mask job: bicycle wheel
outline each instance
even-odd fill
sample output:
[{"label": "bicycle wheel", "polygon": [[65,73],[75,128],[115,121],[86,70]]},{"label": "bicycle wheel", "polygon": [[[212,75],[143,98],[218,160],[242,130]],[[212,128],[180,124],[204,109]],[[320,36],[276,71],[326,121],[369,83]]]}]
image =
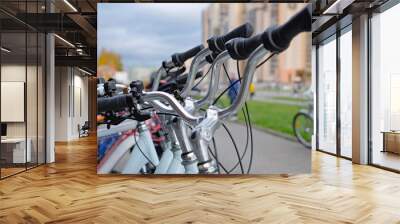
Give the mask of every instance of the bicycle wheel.
[{"label": "bicycle wheel", "polygon": [[293,129],[295,136],[300,143],[307,148],[311,148],[311,140],[313,132],[313,119],[309,114],[302,112],[298,112],[295,116],[293,120]]}]

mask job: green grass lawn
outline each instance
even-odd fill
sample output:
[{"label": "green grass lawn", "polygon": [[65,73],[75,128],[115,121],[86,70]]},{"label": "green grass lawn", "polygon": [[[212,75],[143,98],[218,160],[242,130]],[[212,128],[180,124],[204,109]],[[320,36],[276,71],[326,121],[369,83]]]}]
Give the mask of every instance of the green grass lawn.
[{"label": "green grass lawn", "polygon": [[[288,105],[276,103],[258,101],[254,100],[249,100],[247,102],[252,124],[258,127],[263,128],[270,129],[274,131],[294,136],[292,128],[292,121],[294,116],[301,108],[300,106]],[[222,97],[218,104],[222,106],[225,105],[225,106],[229,105],[229,101],[227,97]],[[240,122],[244,122],[243,112],[240,112],[238,117]]]},{"label": "green grass lawn", "polygon": [[275,96],[277,97],[272,97],[272,99],[281,100],[287,101],[300,102],[306,102],[309,100],[304,98],[299,98],[287,96]]}]

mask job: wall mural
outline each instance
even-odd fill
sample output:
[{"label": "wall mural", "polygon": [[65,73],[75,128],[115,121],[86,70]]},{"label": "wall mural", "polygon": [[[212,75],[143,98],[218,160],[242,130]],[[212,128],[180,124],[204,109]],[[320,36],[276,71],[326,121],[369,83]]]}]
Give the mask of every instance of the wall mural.
[{"label": "wall mural", "polygon": [[[311,8],[309,4],[281,3],[265,3],[249,4],[243,3],[153,4],[129,3],[114,4],[98,3],[98,38],[97,133],[98,141],[97,174],[262,174],[303,173],[310,172],[311,153],[310,149],[313,132],[313,94],[311,90],[311,56]],[[300,113],[306,108],[308,112]]]}]

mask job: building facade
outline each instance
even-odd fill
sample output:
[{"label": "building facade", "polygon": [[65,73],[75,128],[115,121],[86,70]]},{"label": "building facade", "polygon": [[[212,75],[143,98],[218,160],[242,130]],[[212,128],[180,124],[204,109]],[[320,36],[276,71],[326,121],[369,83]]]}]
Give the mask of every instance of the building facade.
[{"label": "building facade", "polygon": [[[291,16],[305,6],[305,4],[279,3],[254,3],[250,4],[240,3],[234,4],[216,3],[209,6],[203,13],[203,27],[202,38],[205,45],[206,40],[212,36],[217,35],[222,35],[246,22],[250,22],[255,30],[254,33],[258,33],[263,31],[270,26],[284,23]],[[304,33],[295,38],[288,50],[276,57],[272,58],[256,71],[255,82],[262,84],[273,86],[284,86],[291,87],[294,83],[299,82],[306,84],[310,84],[311,74],[311,57],[310,52],[311,38],[310,34]],[[237,66],[229,66],[233,70]],[[240,67],[244,69],[244,65]]]}]

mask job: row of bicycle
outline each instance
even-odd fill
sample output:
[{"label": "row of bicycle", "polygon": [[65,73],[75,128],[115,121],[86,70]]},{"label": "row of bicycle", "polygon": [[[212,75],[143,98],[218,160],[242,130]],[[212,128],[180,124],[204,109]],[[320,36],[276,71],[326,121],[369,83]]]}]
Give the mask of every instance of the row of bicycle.
[{"label": "row of bicycle", "polygon": [[[252,129],[246,101],[249,94],[249,89],[256,69],[275,55],[285,51],[294,37],[302,32],[309,32],[311,28],[311,8],[305,7],[284,24],[270,27],[263,32],[253,35],[253,27],[248,23],[242,25],[224,35],[211,37],[207,42],[207,46],[200,45],[182,53],[173,54],[170,60],[164,61],[153,77],[150,85],[146,88],[141,80],[134,80],[126,87],[117,84],[112,80],[98,82],[98,136],[99,140],[98,173],[107,174],[112,172],[127,174],[152,173],[157,174],[200,174],[231,173],[236,169],[240,169],[240,173],[250,173],[252,166],[253,154]],[[234,167],[225,167],[220,158],[227,155],[219,154],[215,142],[215,132],[220,128],[226,130],[233,144],[234,152],[238,159]],[[239,111],[243,111],[246,125],[247,138],[245,150],[241,153],[225,122]],[[231,79],[227,71],[226,64],[228,60],[235,60],[237,64],[237,79],[231,80],[230,85],[221,91],[221,74],[226,75],[227,79]],[[236,90],[236,97],[230,105],[222,107],[218,102],[227,91],[237,84],[241,87]],[[200,98],[192,96],[193,91],[207,76],[208,80],[206,91]],[[240,74],[239,64],[240,60],[245,60],[244,74]],[[248,151],[250,154],[246,168],[243,159]],[[186,74],[185,62],[192,58],[191,64]]]}]

